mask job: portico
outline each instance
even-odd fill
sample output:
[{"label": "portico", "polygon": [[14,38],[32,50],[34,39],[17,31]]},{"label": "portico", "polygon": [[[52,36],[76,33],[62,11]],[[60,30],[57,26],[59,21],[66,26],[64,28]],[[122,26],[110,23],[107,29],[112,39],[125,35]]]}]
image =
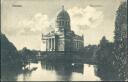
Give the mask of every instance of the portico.
[{"label": "portico", "polygon": [[78,51],[82,48],[84,47],[84,37],[82,36],[77,35],[74,33],[75,32],[71,30],[70,21],[70,17],[68,13],[64,8],[63,6],[60,12],[59,10],[59,14],[58,12],[55,22],[55,30],[52,31],[47,34],[42,36],[42,40],[46,42],[46,51],[60,51],[60,52],[62,51],[67,52],[71,52]]}]

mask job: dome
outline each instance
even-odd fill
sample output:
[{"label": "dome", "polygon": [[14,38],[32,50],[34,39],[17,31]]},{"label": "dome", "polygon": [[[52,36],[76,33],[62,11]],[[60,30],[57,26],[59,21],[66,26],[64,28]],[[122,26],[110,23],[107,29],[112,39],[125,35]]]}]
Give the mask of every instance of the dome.
[{"label": "dome", "polygon": [[64,19],[69,20],[70,22],[70,17],[68,13],[64,8],[64,6],[62,6],[62,9],[58,12],[57,16],[57,20]]},{"label": "dome", "polygon": [[56,21],[56,28],[59,28],[59,30],[64,31],[65,30],[66,31],[70,31],[70,17],[68,13],[64,8],[64,6],[62,6],[62,9],[58,12],[57,17],[55,23]]}]

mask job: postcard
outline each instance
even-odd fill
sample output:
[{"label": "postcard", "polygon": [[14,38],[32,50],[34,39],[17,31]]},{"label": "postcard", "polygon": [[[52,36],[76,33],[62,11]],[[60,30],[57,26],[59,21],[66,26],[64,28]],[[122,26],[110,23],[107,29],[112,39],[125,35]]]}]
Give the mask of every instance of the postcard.
[{"label": "postcard", "polygon": [[1,32],[0,36],[1,42],[1,81],[44,81],[128,81],[128,53],[127,49],[128,43],[128,37],[127,30],[128,32],[127,21],[127,0],[1,0]]}]

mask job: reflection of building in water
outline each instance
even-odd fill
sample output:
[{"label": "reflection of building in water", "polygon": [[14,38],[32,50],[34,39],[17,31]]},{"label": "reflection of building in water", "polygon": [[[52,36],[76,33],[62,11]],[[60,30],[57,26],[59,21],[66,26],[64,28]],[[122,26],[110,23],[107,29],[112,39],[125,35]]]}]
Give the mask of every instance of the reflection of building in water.
[{"label": "reflection of building in water", "polygon": [[55,25],[56,23],[55,29],[56,30],[52,31],[45,35],[42,35],[43,42],[44,40],[46,44],[46,51],[77,51],[81,48],[84,47],[84,37],[82,36],[77,35],[72,31],[71,30],[70,21],[70,17],[68,13],[64,8],[64,5],[61,10],[57,15],[56,21],[54,22],[56,22]]},{"label": "reflection of building in water", "polygon": [[73,72],[82,73],[83,75],[84,69],[84,64],[73,64],[75,65],[71,67],[73,67]]},{"label": "reflection of building in water", "polygon": [[66,75],[73,72],[82,73],[83,75],[84,65],[85,64],[76,64],[72,65],[72,63],[57,63],[47,62],[43,61],[42,63],[41,61],[41,65],[43,69],[49,70],[53,71],[51,70],[55,70],[57,74],[62,75]]}]

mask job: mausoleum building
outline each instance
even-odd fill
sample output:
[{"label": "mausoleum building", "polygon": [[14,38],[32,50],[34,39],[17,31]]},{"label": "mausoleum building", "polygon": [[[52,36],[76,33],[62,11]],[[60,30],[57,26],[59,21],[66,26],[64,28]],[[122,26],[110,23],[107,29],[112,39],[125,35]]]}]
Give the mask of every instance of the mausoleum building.
[{"label": "mausoleum building", "polygon": [[42,40],[45,41],[46,47],[46,51],[63,51],[67,52],[78,51],[82,48],[84,47],[84,39],[83,35],[81,36],[75,34],[74,31],[71,30],[70,21],[71,23],[70,17],[68,13],[64,8],[64,5],[61,10],[57,13],[57,16],[55,22],[55,29],[47,34],[43,35],[45,34],[42,34]]}]

